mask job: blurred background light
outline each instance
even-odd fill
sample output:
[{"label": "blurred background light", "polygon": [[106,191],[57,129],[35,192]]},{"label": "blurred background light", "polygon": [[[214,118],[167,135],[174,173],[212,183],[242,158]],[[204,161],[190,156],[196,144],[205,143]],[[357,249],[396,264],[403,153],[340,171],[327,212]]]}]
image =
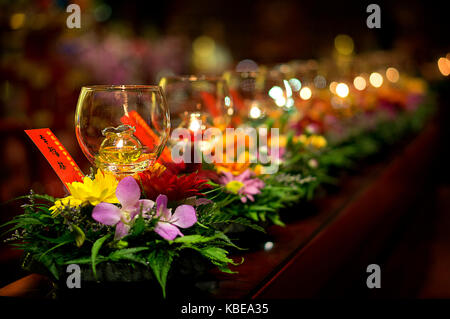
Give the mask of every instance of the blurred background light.
[{"label": "blurred background light", "polygon": [[24,13],[15,13],[11,16],[10,21],[10,27],[15,30],[20,28],[24,25],[26,17]]},{"label": "blurred background light", "polygon": [[354,86],[356,89],[361,91],[365,89],[367,84],[366,85],[366,80],[361,76],[356,76],[353,82]]},{"label": "blurred background light", "polygon": [[200,56],[208,56],[212,54],[215,48],[215,41],[211,38],[207,36],[200,36],[194,40],[193,45],[194,54],[196,54]]},{"label": "blurred background light", "polygon": [[237,72],[257,72],[258,70],[258,64],[254,61],[250,59],[243,59],[245,60],[241,60],[236,66],[236,68],[235,68]]},{"label": "blurred background light", "polygon": [[299,93],[300,96],[303,100],[307,100],[311,98],[312,94],[312,92],[310,88],[306,86],[302,88]]},{"label": "blurred background light", "polygon": [[277,86],[273,86],[269,91],[268,93],[271,98],[275,100],[280,98],[283,97],[283,91],[281,87]]},{"label": "blurred background light", "polygon": [[340,97],[344,98],[348,96],[349,92],[349,88],[347,84],[343,83],[339,83],[336,87],[336,94]]},{"label": "blurred background light", "polygon": [[449,59],[445,57],[440,57],[438,61],[438,65],[439,71],[440,71],[442,75],[447,76],[450,74],[450,61]]},{"label": "blurred background light", "polygon": [[190,119],[189,130],[195,132],[201,129],[201,121],[199,120],[200,116],[200,114],[199,113],[195,113],[190,115]]},{"label": "blurred background light", "polygon": [[334,94],[336,94],[336,88],[338,84],[337,82],[333,81],[332,81],[329,86],[330,91]]},{"label": "blurred background light", "polygon": [[249,115],[252,119],[256,119],[261,117],[262,113],[258,106],[257,105],[253,105],[250,110]]},{"label": "blurred background light", "polygon": [[281,71],[279,72],[285,73],[289,73],[291,71],[291,67],[287,64],[282,64],[279,69]]},{"label": "blurred background light", "polygon": [[377,88],[381,87],[381,86],[383,83],[383,78],[381,74],[377,72],[374,72],[370,74],[369,81],[371,85]]},{"label": "blurred background light", "polygon": [[294,104],[294,99],[291,97],[290,96],[287,100],[286,105],[284,105],[288,108],[292,107]]},{"label": "blurred background light", "polygon": [[281,107],[285,106],[287,101],[286,102],[286,98],[282,96],[282,97],[277,98],[275,101],[276,105],[280,107]]},{"label": "blurred background light", "polygon": [[353,52],[354,48],[354,44],[353,39],[349,36],[345,34],[341,34],[337,36],[336,35],[334,42],[334,43],[336,50],[339,54],[346,55],[351,55]]},{"label": "blurred background light", "polygon": [[316,88],[321,89],[325,88],[326,86],[326,81],[325,77],[321,75],[317,75],[314,79],[314,84]]},{"label": "blurred background light", "polygon": [[225,96],[224,101],[225,104],[228,108],[231,104],[231,100],[229,96]]},{"label": "blurred background light", "polygon": [[217,42],[210,36],[203,35],[198,37],[193,41],[192,46],[192,62],[195,68],[199,71],[203,73],[217,73],[219,70],[222,71],[228,67],[231,62],[231,57],[229,52],[227,48]]},{"label": "blurred background light", "polygon": [[104,3],[99,5],[94,9],[94,17],[96,21],[101,22],[107,21],[111,16],[112,12],[112,8],[108,5]]},{"label": "blurred background light", "polygon": [[274,245],[274,243],[270,241],[266,242],[264,245],[264,249],[265,251],[269,251],[273,249]]},{"label": "blurred background light", "polygon": [[393,67],[389,67],[386,71],[386,76],[387,80],[393,83],[394,83],[398,82],[399,78],[399,73],[397,69]]},{"label": "blurred background light", "polygon": [[286,95],[288,98],[292,96],[292,89],[288,81],[287,80],[283,80],[284,85],[286,90]]},{"label": "blurred background light", "polygon": [[298,92],[301,88],[301,84],[300,80],[299,80],[296,78],[291,78],[289,81],[289,83],[293,91]]}]

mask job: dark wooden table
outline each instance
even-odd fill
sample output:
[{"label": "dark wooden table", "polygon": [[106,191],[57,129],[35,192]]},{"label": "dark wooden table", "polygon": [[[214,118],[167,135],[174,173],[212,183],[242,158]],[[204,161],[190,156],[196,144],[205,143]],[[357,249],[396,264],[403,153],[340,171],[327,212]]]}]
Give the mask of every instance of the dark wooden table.
[{"label": "dark wooden table", "polygon": [[[290,298],[317,297],[330,280],[332,280],[342,266],[352,261],[355,255],[360,255],[361,248],[367,246],[368,240],[380,244],[390,232],[395,231],[395,226],[400,217],[408,213],[409,206],[415,197],[422,192],[429,178],[428,169],[438,153],[439,128],[431,123],[419,135],[398,149],[394,149],[380,162],[362,165],[358,172],[343,177],[337,190],[319,198],[308,204],[308,209],[313,209],[314,213],[303,214],[304,206],[293,207],[289,214],[299,215],[297,219],[290,220],[286,227],[271,226],[268,230],[267,241],[261,243],[262,249],[247,251],[232,258],[245,257],[245,262],[233,269],[239,272],[233,275],[214,273],[214,281],[210,289],[209,298]],[[29,297],[41,298],[47,295],[51,284],[45,277],[33,273],[0,289],[0,296]]]}]

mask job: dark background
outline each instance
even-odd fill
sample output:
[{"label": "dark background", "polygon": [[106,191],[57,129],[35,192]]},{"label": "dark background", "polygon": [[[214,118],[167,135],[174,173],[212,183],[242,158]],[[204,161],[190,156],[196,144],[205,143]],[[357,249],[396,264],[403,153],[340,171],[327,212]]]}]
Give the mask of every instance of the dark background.
[{"label": "dark background", "polygon": [[[450,1],[375,1],[381,8],[381,29],[369,29],[366,25],[368,1],[243,1],[232,0],[226,1],[205,0],[191,1],[172,0],[158,1],[72,1],[81,5],[82,29],[67,29],[65,8],[72,2],[51,0],[19,1],[0,0],[0,132],[1,138],[0,167],[0,203],[25,194],[32,188],[37,192],[63,197],[64,191],[59,180],[43,157],[23,133],[24,129],[50,127],[86,173],[88,164],[76,142],[74,127],[74,111],[81,86],[92,84],[155,84],[162,74],[206,73],[220,75],[227,69],[233,69],[240,60],[249,59],[269,66],[294,60],[315,59],[333,56],[333,41],[337,34],[347,34],[353,38],[356,54],[386,50],[398,51],[408,55],[415,63],[414,72],[432,83],[443,80],[436,63],[439,57],[450,54],[449,20]],[[206,37],[214,43],[214,54],[196,60],[194,46],[199,37]],[[1,209],[0,224],[19,212],[19,207],[9,205]],[[14,29],[10,19],[17,13],[24,14],[26,20]],[[0,263],[15,257],[9,253],[0,255]],[[446,187],[440,194],[447,208],[449,203],[443,199],[449,193]],[[13,277],[3,278],[10,281]]]}]

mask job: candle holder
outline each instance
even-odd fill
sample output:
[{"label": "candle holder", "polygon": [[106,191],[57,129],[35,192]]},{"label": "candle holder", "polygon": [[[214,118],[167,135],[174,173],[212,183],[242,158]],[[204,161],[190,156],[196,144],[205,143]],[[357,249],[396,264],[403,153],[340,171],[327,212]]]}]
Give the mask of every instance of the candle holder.
[{"label": "candle holder", "polygon": [[82,150],[90,162],[101,170],[108,171],[120,177],[131,175],[147,169],[157,160],[164,148],[170,132],[170,116],[165,98],[162,89],[157,86],[131,85],[121,85],[119,86],[97,86],[83,87],[78,101],[75,122],[77,139]]},{"label": "candle holder", "polygon": [[170,114],[173,128],[187,128],[193,131],[203,130],[212,127],[223,129],[230,123],[231,116],[234,114],[233,102],[229,93],[227,84],[222,78],[216,77],[194,76],[170,76],[161,79],[159,85],[163,88],[170,106]]},{"label": "candle holder", "polygon": [[270,118],[277,117],[284,111],[288,111],[293,108],[294,102],[292,95],[292,89],[282,73],[276,70],[269,70],[267,67],[261,66],[259,68],[249,71],[228,71],[223,75],[227,80],[237,106],[237,111],[243,122],[255,122],[257,124]]},{"label": "candle holder", "polygon": [[[205,134],[208,129],[216,129],[223,133],[231,123],[231,119],[235,112],[233,101],[229,93],[227,84],[224,79],[217,77],[195,76],[171,76],[160,79],[160,84],[167,96],[172,124],[172,129],[185,129],[189,136],[172,136],[169,143],[169,147],[173,147],[180,143],[184,145],[183,155],[188,150],[193,158],[195,153],[199,154],[211,151],[220,140],[216,136]],[[195,159],[191,158],[191,161],[197,162]]]}]

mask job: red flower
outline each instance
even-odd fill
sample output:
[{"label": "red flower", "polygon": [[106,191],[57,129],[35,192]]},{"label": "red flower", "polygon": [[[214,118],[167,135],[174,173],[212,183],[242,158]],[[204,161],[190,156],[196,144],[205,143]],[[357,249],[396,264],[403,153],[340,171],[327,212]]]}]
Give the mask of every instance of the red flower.
[{"label": "red flower", "polygon": [[178,176],[170,169],[167,169],[160,174],[155,174],[154,172],[148,171],[143,172],[138,175],[145,194],[148,199],[155,200],[158,195],[163,194],[167,196],[170,201],[176,201],[183,200],[189,197],[196,196],[205,196],[201,191],[211,187],[206,183],[208,180],[200,178],[197,173]]},{"label": "red flower", "polygon": [[178,163],[170,162],[160,161],[163,166],[168,170],[169,170],[175,175],[188,174],[193,173],[198,171],[202,169],[202,164],[200,163],[186,163],[182,162]]}]

